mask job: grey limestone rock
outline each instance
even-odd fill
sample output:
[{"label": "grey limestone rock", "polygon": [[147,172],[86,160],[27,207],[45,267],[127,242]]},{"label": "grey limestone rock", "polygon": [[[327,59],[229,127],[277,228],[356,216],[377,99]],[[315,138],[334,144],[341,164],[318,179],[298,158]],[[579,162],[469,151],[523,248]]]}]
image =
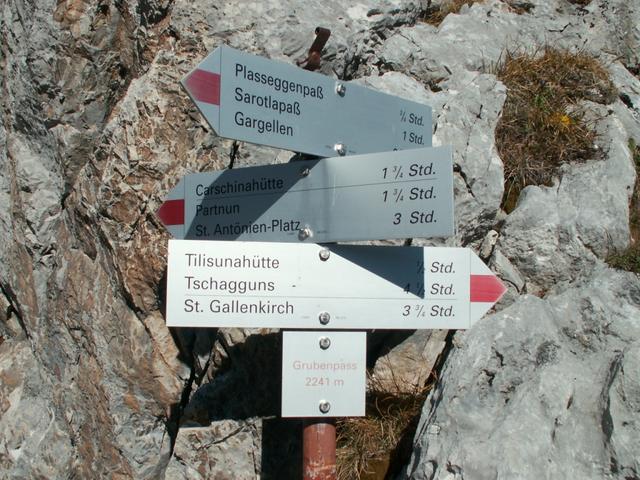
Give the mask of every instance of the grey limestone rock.
[{"label": "grey limestone rock", "polygon": [[[0,174],[3,205],[0,250],[0,287],[3,307],[0,361],[6,380],[2,382],[6,403],[0,414],[0,471],[9,478],[90,478],[116,476],[123,478],[155,478],[167,463],[171,447],[167,427],[171,422],[172,404],[178,403],[187,370],[158,310],[156,289],[162,274],[160,259],[148,239],[163,236],[146,217],[151,178],[144,166],[137,168],[113,150],[99,148],[107,125],[119,123],[115,105],[124,95],[133,75],[140,75],[148,63],[142,56],[152,51],[135,14],[136,5],[91,5],[80,2],[19,2],[3,3],[0,19],[4,42],[2,52],[3,81]],[[142,137],[129,142],[143,148]]]},{"label": "grey limestone rock", "polygon": [[[488,475],[500,468],[506,477],[516,471],[515,463],[502,466],[480,457],[503,446],[510,460],[519,458],[518,442],[490,446],[485,439],[498,419],[505,437],[529,441],[528,461],[545,471],[537,458],[547,458],[568,477],[593,474],[585,459],[590,456],[600,472],[637,477],[637,345],[637,285],[632,277],[604,270],[601,259],[629,242],[628,204],[634,177],[627,140],[638,139],[638,2],[595,0],[583,8],[565,1],[532,0],[528,13],[519,14],[508,1],[489,0],[466,7],[436,27],[421,22],[426,3],[407,0],[364,1],[357,3],[171,1],[67,2],[17,0],[0,6],[2,84],[0,137],[0,361],[0,476],[10,478],[255,478],[294,478],[300,451],[294,439],[300,425],[277,420],[279,398],[277,346],[273,331],[169,331],[163,321],[167,234],[154,213],[168,192],[185,173],[224,168],[229,162],[230,141],[217,137],[179,86],[179,80],[209,52],[221,44],[292,63],[305,57],[317,25],[333,31],[323,57],[321,73],[348,80],[358,77],[369,86],[432,105],[434,112],[434,145],[454,145],[457,235],[447,240],[416,239],[414,244],[480,245],[492,230],[500,236],[485,249],[488,262],[512,287],[496,314],[457,339],[464,344],[452,355],[425,412],[411,468],[419,475]],[[590,106],[597,118],[603,159],[566,167],[553,187],[530,187],[510,216],[500,211],[502,167],[493,136],[507,92],[491,71],[508,47],[537,47],[545,43],[588,50],[608,64],[621,96],[610,107]],[[242,144],[237,167],[287,161],[291,153]],[[453,442],[447,422],[480,443]],[[533,291],[549,294],[544,300],[520,294]],[[442,460],[440,447],[432,435],[452,453]],[[439,401],[454,388],[458,399]],[[579,453],[568,447],[584,437]],[[570,376],[590,368],[591,376]],[[457,365],[467,365],[459,379]]]},{"label": "grey limestone rock", "polygon": [[[36,362],[27,343],[7,341],[0,345],[0,425],[2,432],[0,439],[0,463],[3,467],[0,476],[4,478],[27,478],[31,477],[52,478],[61,476],[62,472],[74,471],[73,453],[70,436],[66,428],[66,422],[70,420],[56,414],[51,395],[51,387],[46,378],[41,375]],[[68,410],[67,415],[73,415],[73,410]]]},{"label": "grey limestone rock", "polygon": [[613,62],[609,67],[611,79],[618,91],[619,99],[611,107],[616,116],[622,123],[629,136],[635,140],[636,144],[640,144],[640,79],[632,74],[621,62]]},{"label": "grey limestone rock", "polygon": [[562,292],[553,292],[543,299],[524,295],[509,307],[480,321],[467,333],[458,333],[437,387],[427,399],[416,437],[413,456],[403,477],[415,480],[456,478],[485,479],[581,478],[588,479],[612,478],[619,479],[634,478],[638,473],[638,404],[632,397],[638,388],[638,336],[640,332],[640,281],[636,275],[600,268]]},{"label": "grey limestone rock", "polygon": [[500,301],[498,305],[503,306],[510,304],[517,299],[519,295],[525,291],[526,283],[525,279],[519,271],[499,249],[494,249],[489,261],[489,265],[494,272],[498,275],[507,288],[507,291]]},{"label": "grey limestone rock", "polygon": [[416,394],[424,388],[430,378],[435,363],[445,346],[446,330],[418,330],[387,353],[378,358],[372,370],[368,386],[381,392],[387,392],[395,394]]},{"label": "grey limestone rock", "polygon": [[526,187],[522,193],[515,210],[506,218],[498,244],[501,252],[532,282],[547,288],[559,281],[571,280],[589,270],[611,252],[625,248],[629,241],[629,203],[636,175],[627,143],[627,132],[615,117],[605,117],[599,124],[600,133],[599,144],[604,153],[604,160],[592,160],[582,164],[566,165],[561,176],[552,187],[536,186]]},{"label": "grey limestone rock", "polygon": [[180,429],[173,452],[173,457],[166,470],[164,478],[168,480],[206,480],[212,478],[234,480],[252,480],[259,477],[261,471],[260,464],[260,456],[255,454],[260,436],[260,421],[225,421],[208,426],[186,427]]},{"label": "grey limestone rock", "polygon": [[464,72],[446,85],[450,96],[437,115],[434,138],[434,145],[453,145],[454,153],[454,169],[457,173],[454,188],[457,237],[461,245],[466,245],[474,241],[482,240],[496,222],[503,191],[503,165],[496,150],[494,133],[506,96],[506,88],[493,75]]}]

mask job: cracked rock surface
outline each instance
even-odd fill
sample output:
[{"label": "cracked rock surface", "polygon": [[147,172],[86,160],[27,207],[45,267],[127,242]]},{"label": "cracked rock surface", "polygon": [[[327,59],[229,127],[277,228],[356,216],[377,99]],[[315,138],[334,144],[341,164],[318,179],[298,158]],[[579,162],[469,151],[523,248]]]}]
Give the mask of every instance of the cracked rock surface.
[{"label": "cracked rock surface", "polygon": [[640,329],[640,283],[634,274],[622,273],[602,267],[562,292],[551,292],[543,299],[525,294],[509,307],[482,320],[465,334],[458,334],[438,385],[427,400],[416,436],[414,454],[403,478],[420,479],[567,478],[634,478],[638,471],[638,402],[633,399],[640,387],[638,356]]},{"label": "cracked rock surface", "polygon": [[[453,338],[438,383],[426,403],[404,478],[426,479],[595,478],[633,479],[639,476],[638,380],[640,303],[639,277],[614,271],[603,265],[608,252],[630,244],[629,205],[635,179],[628,138],[640,145],[640,3],[620,0],[594,0],[583,6],[563,0],[521,2],[490,0],[467,6],[435,27],[420,20],[427,8],[442,3],[399,0],[345,2],[169,0],[90,1],[16,0],[0,4],[2,89],[0,127],[0,361],[0,478],[234,479],[299,477],[299,422],[279,419],[279,333],[265,329],[167,329],[164,323],[167,233],[154,213],[168,192],[184,174],[227,167],[231,142],[215,135],[178,83],[207,53],[222,44],[292,64],[305,56],[317,25],[332,29],[320,72],[433,106],[433,145],[453,144],[456,234],[448,239],[414,239],[413,244],[473,247],[510,288],[494,313]],[[590,52],[606,66],[620,95],[611,105],[586,104],[596,126],[602,158],[565,166],[551,185],[527,187],[510,215],[502,211],[503,165],[493,138],[508,91],[492,72],[507,49],[534,48],[547,44]],[[387,366],[427,376],[426,366],[444,349],[442,335],[416,335],[389,351],[382,335],[376,341]],[[239,167],[288,161],[292,153],[243,143],[235,165]]]}]

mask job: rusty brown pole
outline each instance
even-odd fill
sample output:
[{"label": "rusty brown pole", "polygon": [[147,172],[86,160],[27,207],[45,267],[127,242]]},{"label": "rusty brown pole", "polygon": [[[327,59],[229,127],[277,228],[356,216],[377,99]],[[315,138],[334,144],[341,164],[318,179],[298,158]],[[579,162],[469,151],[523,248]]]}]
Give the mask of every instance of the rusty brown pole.
[{"label": "rusty brown pole", "polygon": [[336,429],[334,420],[327,418],[310,418],[305,420],[303,428],[303,480],[336,480],[337,476],[336,467]]},{"label": "rusty brown pole", "polygon": [[316,36],[309,50],[306,58],[296,62],[298,66],[306,70],[313,71],[319,68],[321,60],[321,53],[331,33],[331,30],[321,27],[316,27],[315,32]]}]

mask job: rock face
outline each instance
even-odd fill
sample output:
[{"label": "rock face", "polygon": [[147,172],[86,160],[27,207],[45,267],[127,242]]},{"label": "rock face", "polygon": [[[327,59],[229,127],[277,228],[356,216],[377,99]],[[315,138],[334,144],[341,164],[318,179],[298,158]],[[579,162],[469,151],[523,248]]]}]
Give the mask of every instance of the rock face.
[{"label": "rock face", "polygon": [[[406,478],[536,478],[545,471],[549,477],[626,479],[639,477],[638,376],[639,279],[603,267],[606,254],[629,244],[629,203],[635,178],[628,138],[640,145],[640,4],[619,0],[594,0],[583,6],[563,0],[521,2],[490,0],[467,6],[436,27],[420,21],[425,11],[443,2],[399,0],[312,3],[290,0],[276,2],[135,0],[115,2],[13,0],[0,5],[2,87],[0,133],[0,273],[0,478],[299,478],[299,422],[279,420],[279,333],[265,330],[167,330],[164,321],[167,234],[154,213],[171,187],[186,173],[226,168],[231,142],[215,136],[178,84],[181,77],[220,43],[291,63],[305,56],[318,24],[333,31],[324,54],[321,72],[432,105],[434,112],[434,145],[454,145],[457,235],[449,239],[414,239],[414,243],[475,247],[510,287],[497,312],[458,336],[425,408]],[[508,90],[492,73],[504,50],[549,44],[591,52],[609,68],[620,97],[612,105],[589,104],[604,158],[566,167],[552,186],[528,187],[511,215],[500,211],[504,170],[493,139]],[[390,352],[386,363],[408,370],[402,354],[432,361],[443,339],[424,341],[417,335]],[[236,166],[287,162],[291,153],[242,144]]]},{"label": "rock face", "polygon": [[368,387],[383,392],[414,394],[421,391],[428,382],[437,359],[444,348],[447,330],[418,330],[404,341],[396,346],[387,353],[378,358],[371,372]]},{"label": "rock face", "polygon": [[413,458],[403,478],[421,479],[565,478],[636,478],[640,470],[638,425],[640,382],[639,370],[640,326],[640,280],[634,274],[623,274],[598,266],[591,275],[559,293],[550,293],[543,299],[526,294],[509,307],[482,320],[468,332],[457,336],[438,385],[428,398],[418,430]]}]

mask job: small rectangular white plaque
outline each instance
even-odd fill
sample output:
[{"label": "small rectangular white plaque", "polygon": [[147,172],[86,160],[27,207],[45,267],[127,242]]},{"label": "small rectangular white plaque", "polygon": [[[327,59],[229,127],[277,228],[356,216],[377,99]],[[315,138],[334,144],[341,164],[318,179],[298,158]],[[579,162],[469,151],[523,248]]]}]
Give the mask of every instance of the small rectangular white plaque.
[{"label": "small rectangular white plaque", "polygon": [[307,331],[303,332],[285,331],[283,335],[282,396],[282,417],[345,417],[365,415],[366,372],[366,332]]}]

